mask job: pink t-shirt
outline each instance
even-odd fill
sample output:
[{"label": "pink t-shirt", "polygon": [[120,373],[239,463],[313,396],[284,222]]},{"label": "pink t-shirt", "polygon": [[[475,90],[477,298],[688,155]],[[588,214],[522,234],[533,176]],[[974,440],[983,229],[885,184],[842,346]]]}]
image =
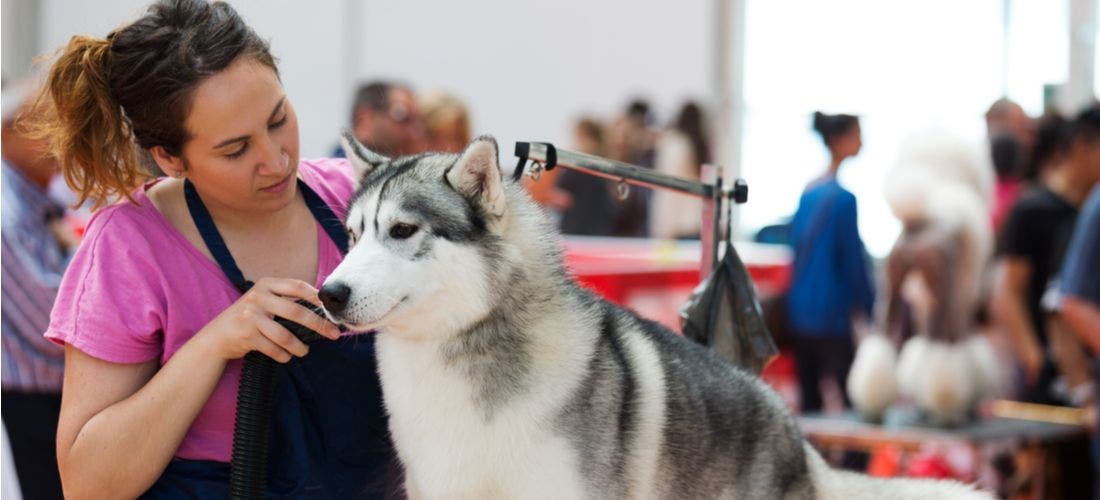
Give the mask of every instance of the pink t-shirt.
[{"label": "pink t-shirt", "polygon": [[[67,343],[96,358],[116,363],[138,363],[157,359],[161,367],[191,337],[241,296],[217,265],[192,245],[151,203],[145,191],[152,182],[132,194],[137,203],[122,202],[98,211],[90,222],[83,241],[62,280],[46,337],[60,344]],[[236,401],[242,361],[230,362],[211,396],[185,436],[175,456],[181,459],[230,461]],[[355,186],[351,165],[344,159],[301,160],[298,174],[342,219]],[[341,253],[318,223],[319,258],[316,287],[320,286],[341,260]]]}]

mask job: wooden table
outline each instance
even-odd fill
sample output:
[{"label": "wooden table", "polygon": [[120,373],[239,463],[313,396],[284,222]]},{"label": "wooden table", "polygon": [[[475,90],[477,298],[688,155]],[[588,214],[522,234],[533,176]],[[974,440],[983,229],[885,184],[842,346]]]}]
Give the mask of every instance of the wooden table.
[{"label": "wooden table", "polygon": [[[893,446],[911,455],[929,444],[940,443],[961,444],[969,449],[977,464],[982,458],[982,450],[989,445],[1008,442],[1016,445],[1034,461],[1033,471],[1042,471],[1047,459],[1047,451],[1051,444],[1082,438],[1086,432],[1082,426],[1047,422],[994,417],[986,418],[953,428],[936,427],[921,422],[913,409],[892,408],[880,424],[865,422],[854,412],[835,414],[810,413],[798,417],[799,425],[807,439],[823,450],[837,449],[869,452],[883,446]],[[1044,474],[1034,474],[1034,498],[1042,498],[1045,491]],[[973,483],[977,477],[963,478]]]}]

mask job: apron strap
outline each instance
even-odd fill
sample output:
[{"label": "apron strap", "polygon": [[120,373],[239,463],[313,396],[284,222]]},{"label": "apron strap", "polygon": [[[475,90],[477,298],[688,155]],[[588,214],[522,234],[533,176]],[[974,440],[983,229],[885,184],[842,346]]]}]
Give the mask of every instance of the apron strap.
[{"label": "apron strap", "polygon": [[329,205],[311,188],[299,178],[298,184],[307,205],[317,221],[327,233],[342,255],[346,255],[349,249],[349,238],[346,230],[340,219],[333,211]]},{"label": "apron strap", "polygon": [[[185,199],[191,216],[206,246],[225,275],[243,295],[254,284],[244,277],[216,226],[208,210],[189,179],[184,179]],[[297,184],[311,213],[343,255],[348,251],[348,237],[340,220],[325,201],[303,181],[298,179]]]},{"label": "apron strap", "polygon": [[184,179],[184,186],[185,199],[191,216],[206,246],[225,275],[242,294],[251,288],[251,284],[244,277],[216,226],[209,212],[189,179]]}]

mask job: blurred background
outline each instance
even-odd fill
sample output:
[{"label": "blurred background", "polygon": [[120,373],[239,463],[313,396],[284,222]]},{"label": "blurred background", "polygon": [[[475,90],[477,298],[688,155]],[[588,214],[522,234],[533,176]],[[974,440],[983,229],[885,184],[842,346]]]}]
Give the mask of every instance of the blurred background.
[{"label": "blurred background", "polygon": [[[655,126],[669,122],[685,99],[697,100],[709,110],[716,163],[748,180],[752,200],[738,216],[743,236],[793,213],[801,190],[828,162],[828,153],[810,126],[812,111],[853,113],[861,117],[865,149],[840,172],[841,179],[860,200],[859,225],[870,254],[884,257],[900,228],[880,195],[884,174],[895,161],[899,143],[912,131],[938,125],[977,142],[984,138],[983,113],[996,98],[1009,97],[1035,117],[1052,104],[1070,110],[1092,96],[1097,79],[1096,42],[1097,8],[1092,0],[932,0],[921,2],[748,0],[725,2],[601,1],[514,2],[499,0],[448,2],[381,0],[241,0],[232,2],[257,32],[271,40],[286,87],[300,114],[303,156],[324,156],[334,148],[337,131],[347,125],[355,85],[375,78],[394,79],[420,91],[442,89],[461,99],[469,108],[472,133],[496,135],[507,160],[515,140],[549,141],[565,147],[571,144],[573,123],[581,116],[614,116],[636,97],[649,101]],[[3,0],[3,73],[9,80],[31,72],[31,57],[51,53],[77,33],[102,34],[138,16],[147,2],[140,0],[67,1],[63,0]]]},{"label": "blurred background", "polygon": [[[797,414],[803,432],[836,465],[884,476],[955,477],[1011,498],[1100,498],[1100,450],[1096,397],[1100,392],[1100,288],[1100,251],[1086,246],[1100,235],[1100,106],[1097,102],[1099,0],[830,0],[597,1],[235,0],[230,2],[261,37],[268,39],[299,120],[302,157],[337,156],[339,130],[350,127],[361,142],[386,154],[461,150],[472,136],[496,136],[504,169],[511,171],[515,141],[540,141],[685,177],[703,178],[715,171],[748,181],[749,202],[734,209],[736,246],[748,272],[737,286],[752,288],[763,306],[738,309],[766,325],[780,352],[760,374]],[[702,205],[695,199],[635,187],[623,200],[611,182],[559,168],[524,184],[565,232],[565,264],[582,284],[673,329],[681,329],[681,309],[701,281]],[[39,77],[53,54],[77,33],[100,36],[141,16],[150,0],[2,0],[2,47],[6,138],[20,138],[13,124],[18,84]],[[62,215],[75,241],[91,214]],[[71,204],[73,196],[54,175],[50,195]],[[18,166],[20,149],[5,142],[5,162]],[[5,242],[20,236],[6,227]]]}]

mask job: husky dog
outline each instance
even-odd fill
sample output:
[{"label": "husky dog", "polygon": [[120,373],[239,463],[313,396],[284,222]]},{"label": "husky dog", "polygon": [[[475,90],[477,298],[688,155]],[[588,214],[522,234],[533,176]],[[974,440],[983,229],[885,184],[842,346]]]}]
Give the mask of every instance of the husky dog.
[{"label": "husky dog", "polygon": [[[952,425],[967,421],[977,403],[997,393],[1000,376],[996,356],[987,338],[976,332],[973,319],[979,300],[981,283],[993,247],[988,205],[993,169],[980,160],[974,147],[944,132],[931,130],[909,137],[901,151],[901,159],[887,177],[886,198],[904,228],[886,261],[887,294],[886,335],[876,334],[862,341],[847,382],[854,405],[870,418],[878,417],[893,400],[895,393],[883,390],[883,380],[893,380],[896,374],[899,393],[913,401],[933,423]],[[895,362],[896,343],[905,338],[903,325],[912,325],[913,336],[906,340]]]},{"label": "husky dog", "polygon": [[406,491],[411,498],[439,499],[712,498],[804,499],[813,498],[987,498],[960,483],[880,480],[831,470],[805,441],[777,395],[758,379],[717,358],[711,351],[578,288],[563,269],[559,239],[550,221],[516,183],[503,180],[494,139],[478,137],[460,154],[433,153],[390,159],[371,153],[345,134],[346,155],[362,170],[361,184],[348,209],[346,223],[352,242],[350,252],[319,292],[330,319],[354,330],[377,330],[377,359],[392,436],[405,471]]}]

